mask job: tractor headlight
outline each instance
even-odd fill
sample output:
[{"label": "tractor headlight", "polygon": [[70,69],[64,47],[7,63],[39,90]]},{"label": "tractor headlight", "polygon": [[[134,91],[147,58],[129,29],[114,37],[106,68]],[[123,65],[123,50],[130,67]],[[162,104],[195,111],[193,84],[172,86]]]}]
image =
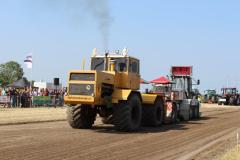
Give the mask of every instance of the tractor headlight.
[{"label": "tractor headlight", "polygon": [[92,89],[91,85],[86,85],[86,90],[89,91]]}]

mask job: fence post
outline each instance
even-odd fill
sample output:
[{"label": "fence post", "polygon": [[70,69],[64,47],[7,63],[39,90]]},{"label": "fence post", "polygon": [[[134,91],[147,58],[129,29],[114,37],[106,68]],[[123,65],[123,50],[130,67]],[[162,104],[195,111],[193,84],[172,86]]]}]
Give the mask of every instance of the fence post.
[{"label": "fence post", "polygon": [[239,132],[237,132],[237,152],[239,152]]}]

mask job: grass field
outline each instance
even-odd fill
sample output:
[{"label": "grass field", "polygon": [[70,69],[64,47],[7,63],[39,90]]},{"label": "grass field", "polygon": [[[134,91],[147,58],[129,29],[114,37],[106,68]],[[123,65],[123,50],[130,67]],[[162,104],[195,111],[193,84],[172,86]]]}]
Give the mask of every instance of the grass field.
[{"label": "grass field", "polygon": [[220,159],[221,160],[240,160],[240,145],[237,146],[231,150]]}]

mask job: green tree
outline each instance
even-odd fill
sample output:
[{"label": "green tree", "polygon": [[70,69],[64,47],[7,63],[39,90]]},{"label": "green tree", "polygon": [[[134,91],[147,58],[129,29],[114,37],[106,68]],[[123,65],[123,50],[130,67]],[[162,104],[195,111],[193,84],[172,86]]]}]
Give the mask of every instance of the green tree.
[{"label": "green tree", "polygon": [[14,61],[9,61],[9,62],[2,64],[0,64],[0,84],[3,86],[5,86],[12,83],[17,80],[21,79],[23,77],[24,73],[22,68],[20,64]]}]

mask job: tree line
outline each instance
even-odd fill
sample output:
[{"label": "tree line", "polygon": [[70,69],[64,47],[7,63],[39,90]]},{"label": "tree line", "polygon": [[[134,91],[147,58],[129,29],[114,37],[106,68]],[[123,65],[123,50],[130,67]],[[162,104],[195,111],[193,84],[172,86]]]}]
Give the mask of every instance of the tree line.
[{"label": "tree line", "polygon": [[4,87],[22,78],[24,74],[23,69],[19,63],[14,61],[10,61],[5,63],[0,64],[0,86]]}]

